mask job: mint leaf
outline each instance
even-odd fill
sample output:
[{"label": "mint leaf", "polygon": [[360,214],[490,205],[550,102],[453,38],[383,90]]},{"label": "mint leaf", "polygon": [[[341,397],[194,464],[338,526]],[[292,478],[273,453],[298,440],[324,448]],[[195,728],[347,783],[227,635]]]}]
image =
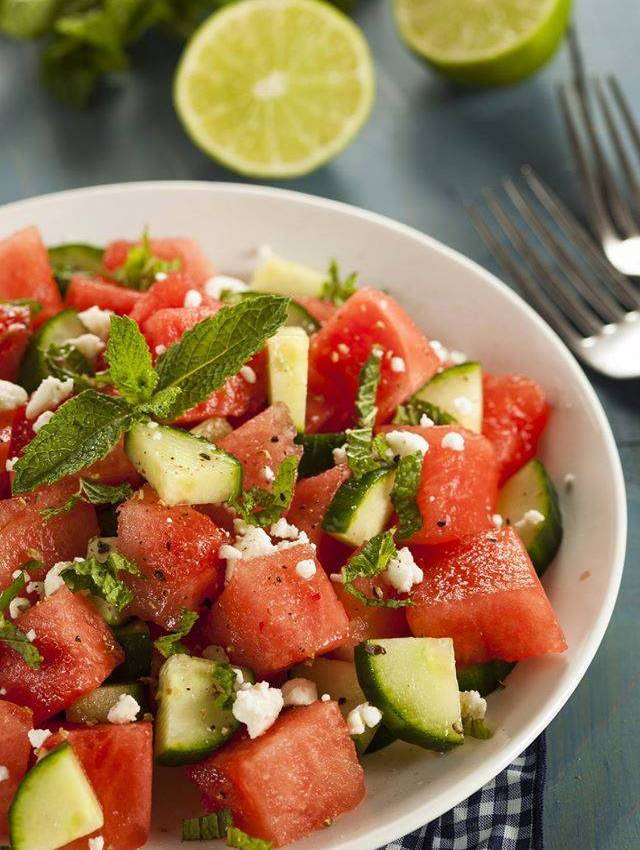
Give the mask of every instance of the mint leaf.
[{"label": "mint leaf", "polygon": [[160,419],[168,419],[181,391],[179,387],[170,387],[159,392],[149,401],[144,403],[140,406],[140,410]]},{"label": "mint leaf", "polygon": [[30,642],[25,633],[20,630],[16,625],[5,618],[4,615],[0,614],[0,642],[18,653],[29,667],[35,669],[39,668],[43,660],[37,648]]},{"label": "mint leaf", "polygon": [[410,398],[405,404],[398,406],[392,423],[397,424],[418,426],[423,415],[425,415],[432,421],[434,425],[446,425],[458,422],[454,417],[435,405],[423,400],[415,398]]},{"label": "mint leaf", "polygon": [[25,586],[29,577],[30,572],[34,571],[42,567],[42,563],[32,558],[22,566],[20,575],[12,581],[10,585],[5,590],[0,593],[0,613],[4,612],[9,606],[12,600],[17,597]]},{"label": "mint leaf", "polygon": [[47,520],[51,518],[71,511],[78,501],[84,501],[90,504],[99,505],[116,505],[128,499],[133,493],[133,489],[129,484],[109,485],[81,478],[79,481],[78,490],[63,504],[55,507],[43,508],[39,512],[43,519]]},{"label": "mint leaf", "polygon": [[263,839],[252,837],[238,828],[232,826],[227,829],[226,842],[228,846],[240,850],[271,850],[272,846],[271,842]]},{"label": "mint leaf", "polygon": [[61,380],[73,378],[75,383],[78,379],[82,384],[82,378],[92,375],[93,370],[87,358],[76,348],[70,344],[66,343],[61,345],[51,344],[43,354],[44,361],[49,374]]},{"label": "mint leaf", "polygon": [[377,450],[380,445],[379,440],[374,446],[373,437],[373,430],[377,414],[376,398],[380,377],[380,359],[372,353],[362,366],[359,377],[359,385],[355,404],[358,423],[358,427],[346,431],[346,445],[347,463],[355,479],[359,478],[366,473],[384,464]]},{"label": "mint leaf", "polygon": [[124,399],[133,405],[148,401],[151,397],[158,381],[158,376],[153,368],[151,353],[148,346],[135,321],[128,317],[113,315],[110,322],[110,331],[106,354],[109,365],[109,377]]},{"label": "mint leaf", "polygon": [[353,555],[342,569],[345,590],[357,598],[366,605],[372,607],[388,607],[392,608],[405,607],[412,604],[410,600],[401,600],[375,597],[369,597],[355,587],[354,582],[357,578],[372,579],[384,572],[392,558],[398,555],[394,540],[395,529],[392,528],[373,537],[367,542],[357,554]]},{"label": "mint leaf", "polygon": [[223,809],[219,811],[205,816],[183,819],[182,824],[182,841],[188,841],[213,840],[226,837],[227,829],[232,826],[232,815],[230,809]]},{"label": "mint leaf", "polygon": [[217,705],[224,710],[231,709],[235,697],[236,689],[236,676],[233,669],[230,664],[222,663],[217,663],[213,673],[214,685],[216,692],[215,700]]},{"label": "mint leaf", "polygon": [[376,397],[380,379],[381,365],[381,359],[372,353],[362,366],[359,377],[359,385],[356,400],[356,410],[359,426],[365,428],[373,428],[377,414]]},{"label": "mint leaf", "polygon": [[47,426],[38,432],[35,437],[26,447],[24,454],[14,467],[13,493],[27,492],[44,484],[51,484],[66,476],[77,472],[105,456],[118,441],[121,434],[130,428],[139,416],[123,399],[100,394],[93,390],[86,390],[67,401],[58,409]]},{"label": "mint leaf", "polygon": [[328,278],[323,284],[320,296],[323,300],[328,300],[339,306],[343,305],[357,290],[357,273],[353,272],[343,280],[340,279],[339,267],[336,260],[332,260],[329,267]]},{"label": "mint leaf", "polygon": [[423,459],[423,455],[419,452],[401,458],[398,465],[391,494],[391,500],[394,506],[399,522],[397,536],[401,539],[407,539],[422,528],[423,518],[417,503],[416,496],[421,482]]},{"label": "mint leaf", "polygon": [[182,610],[180,623],[175,632],[162,636],[154,641],[154,645],[157,650],[163,657],[167,658],[175,654],[188,654],[188,648],[183,644],[181,639],[189,633],[198,619],[198,613],[189,609],[183,608]]},{"label": "mint leaf", "polygon": [[124,263],[115,273],[115,278],[126,287],[141,291],[145,291],[155,282],[157,274],[162,273],[166,274],[178,270],[181,265],[181,260],[165,261],[153,256],[148,232],[145,230],[142,237],[141,243],[130,248]]},{"label": "mint leaf", "polygon": [[292,501],[298,464],[298,458],[294,455],[286,458],[281,462],[273,482],[271,491],[257,487],[253,487],[243,494],[241,499],[230,503],[231,507],[239,514],[246,523],[263,527],[267,527],[274,523],[286,513]]},{"label": "mint leaf", "polygon": [[249,358],[263,347],[266,340],[273,335],[286,320],[289,299],[272,295],[257,295],[251,298],[244,299],[237,305],[221,308],[215,315],[205,319],[184,334],[180,341],[170,347],[158,360],[156,366],[159,376],[157,392],[178,386],[182,391],[170,409],[168,418],[174,418],[210,396],[213,391],[221,387],[227,378],[236,374]]},{"label": "mint leaf", "polygon": [[119,611],[123,610],[133,599],[133,592],[117,575],[122,571],[138,576],[141,574],[139,567],[119,553],[111,551],[104,560],[94,557],[79,561],[74,561],[61,572],[61,576],[72,592],[87,590],[93,595],[101,598]]}]

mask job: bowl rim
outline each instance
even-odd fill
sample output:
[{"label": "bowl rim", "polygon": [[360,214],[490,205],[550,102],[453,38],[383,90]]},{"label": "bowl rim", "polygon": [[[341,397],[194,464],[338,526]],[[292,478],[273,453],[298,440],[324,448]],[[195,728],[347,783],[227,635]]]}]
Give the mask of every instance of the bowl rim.
[{"label": "bowl rim", "polygon": [[389,823],[374,827],[355,839],[347,839],[340,842],[340,850],[374,850],[411,832],[432,821],[468,797],[493,778],[524,751],[529,744],[548,726],[574,692],[594,658],[610,621],[620,587],[626,551],[627,533],[627,501],[621,461],[611,428],[599,398],[574,356],[558,335],[522,297],[491,272],[463,254],[415,228],[383,215],[347,203],[293,190],[247,183],[215,182],[200,180],[153,180],[119,182],[58,191],[15,201],[0,206],[0,213],[23,212],[42,203],[92,196],[131,194],[141,191],[167,193],[175,190],[283,199],[298,204],[337,212],[382,226],[414,240],[464,267],[500,293],[528,316],[564,360],[574,379],[579,385],[600,430],[606,450],[605,464],[612,481],[614,495],[613,514],[615,521],[611,576],[597,616],[574,664],[572,675],[562,688],[558,688],[534,720],[530,721],[522,733],[506,741],[501,749],[462,779],[457,780],[451,796],[434,804],[430,801]]}]

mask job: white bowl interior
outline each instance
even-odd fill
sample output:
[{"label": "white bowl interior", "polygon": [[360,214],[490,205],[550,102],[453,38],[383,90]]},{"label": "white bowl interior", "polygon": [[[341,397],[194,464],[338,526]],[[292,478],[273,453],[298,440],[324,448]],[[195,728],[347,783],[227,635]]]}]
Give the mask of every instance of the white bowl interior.
[{"label": "white bowl interior", "polygon": [[[626,504],[618,455],[600,404],[585,377],[563,344],[525,303],[480,267],[423,235],[391,221],[343,205],[278,190],[205,183],[156,183],[106,187],[59,194],[0,208],[0,237],[31,222],[39,225],[48,244],[64,241],[104,242],[115,237],[136,237],[146,225],[156,235],[191,235],[202,244],[221,270],[245,274],[254,263],[256,248],[265,242],[284,255],[324,269],[330,257],[337,257],[346,271],[358,269],[363,283],[388,289],[404,306],[428,335],[481,360],[488,371],[526,373],[543,384],[555,409],[541,449],[541,456],[560,488],[566,532],[561,551],[543,581],[568,639],[569,649],[562,657],[550,657],[522,662],[508,679],[507,687],[489,698],[489,718],[497,732],[489,742],[471,741],[444,758],[400,743],[366,758],[366,802],[331,827],[294,846],[310,850],[372,850],[441,814],[484,784],[523,750],[552,719],[576,686],[595,653],[610,617],[620,580],[626,532]],[[155,797],[156,825],[150,846],[155,850],[177,846],[179,817],[198,813],[197,795],[169,769],[159,773]],[[576,476],[573,491],[567,494],[561,483],[568,472]]]}]

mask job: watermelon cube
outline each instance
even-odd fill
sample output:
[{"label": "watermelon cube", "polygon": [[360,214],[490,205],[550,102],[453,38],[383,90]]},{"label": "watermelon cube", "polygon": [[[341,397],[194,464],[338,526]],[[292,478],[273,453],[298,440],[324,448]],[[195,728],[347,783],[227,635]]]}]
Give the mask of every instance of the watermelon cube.
[{"label": "watermelon cube", "polygon": [[0,380],[17,382],[19,367],[29,341],[31,330],[31,317],[29,307],[0,303]]},{"label": "watermelon cube", "polygon": [[363,769],[357,759],[354,745],[336,702],[317,701],[311,705],[287,710],[265,734],[253,740],[237,739],[202,763],[187,768],[187,775],[201,789],[205,810],[213,811],[227,807],[231,808],[235,823],[248,833],[281,846],[302,838],[356,807],[365,796]]},{"label": "watermelon cube", "polygon": [[43,242],[39,231],[34,225],[23,229],[0,241],[0,301],[23,299],[34,300],[42,305],[42,310],[33,318],[34,326],[38,326],[55,313],[62,309],[62,300],[50,266],[47,250]]},{"label": "watermelon cube", "polygon": [[[198,288],[193,280],[181,272],[170,273],[165,279],[156,281],[143,295],[130,313],[132,319],[141,325],[157,311],[167,308],[183,308],[186,296],[189,291]],[[201,292],[202,306],[220,307],[219,302],[215,301]]]},{"label": "watermelon cube", "polygon": [[[313,548],[308,545],[298,545],[264,556],[239,560],[230,581],[210,612],[207,630],[210,642],[228,647],[233,662],[251,667],[259,677],[267,677],[296,663],[329,651],[344,643],[348,635],[348,620],[329,579],[316,560]],[[296,565],[307,558],[315,561],[317,569],[312,578],[303,578],[296,570]]]},{"label": "watermelon cube", "polygon": [[[178,259],[182,262],[179,270],[193,280],[196,286],[201,286],[211,277],[215,274],[215,267],[196,242],[192,238],[176,237],[174,238],[155,238],[150,240],[152,253],[155,257],[167,261]],[[123,264],[131,247],[141,243],[124,240],[116,240],[108,245],[105,251],[103,262],[106,270],[113,271]]]},{"label": "watermelon cube", "polygon": [[408,623],[414,635],[430,637],[452,637],[454,644],[456,662],[460,665],[474,664],[496,659],[516,661],[533,656],[562,652],[567,648],[564,635],[524,546],[516,532],[509,527],[482,532],[455,543],[413,552],[424,573],[424,581],[414,589],[412,599],[415,605],[406,609]]},{"label": "watermelon cube", "polygon": [[67,290],[65,300],[65,306],[74,308],[79,311],[83,311],[94,305],[102,309],[108,309],[118,314],[123,315],[129,313],[143,297],[142,293],[97,277],[93,277],[85,274],[78,273],[73,275]]},{"label": "watermelon cube", "polygon": [[8,775],[0,784],[0,836],[8,833],[7,814],[15,792],[27,769],[31,750],[31,746],[27,736],[32,727],[32,712],[27,708],[22,707],[6,700],[0,700],[0,765],[6,768]]},{"label": "watermelon cube", "polygon": [[44,660],[38,669],[30,668],[16,651],[0,643],[0,688],[5,688],[7,699],[32,709],[36,725],[57,713],[100,685],[123,659],[123,654],[113,635],[90,601],[80,593],[73,593],[63,586],[54,594],[42,600],[17,618],[14,622],[22,632],[35,632],[34,643]]}]

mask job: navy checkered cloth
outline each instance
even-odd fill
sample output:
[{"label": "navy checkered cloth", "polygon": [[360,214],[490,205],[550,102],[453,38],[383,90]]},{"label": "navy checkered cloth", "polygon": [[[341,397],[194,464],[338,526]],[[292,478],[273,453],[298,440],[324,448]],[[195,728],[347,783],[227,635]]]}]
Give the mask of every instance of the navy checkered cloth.
[{"label": "navy checkered cloth", "polygon": [[387,845],[383,850],[543,850],[543,794],[546,764],[544,736],[541,736],[518,758],[494,779],[469,798],[439,818],[416,831]]}]

